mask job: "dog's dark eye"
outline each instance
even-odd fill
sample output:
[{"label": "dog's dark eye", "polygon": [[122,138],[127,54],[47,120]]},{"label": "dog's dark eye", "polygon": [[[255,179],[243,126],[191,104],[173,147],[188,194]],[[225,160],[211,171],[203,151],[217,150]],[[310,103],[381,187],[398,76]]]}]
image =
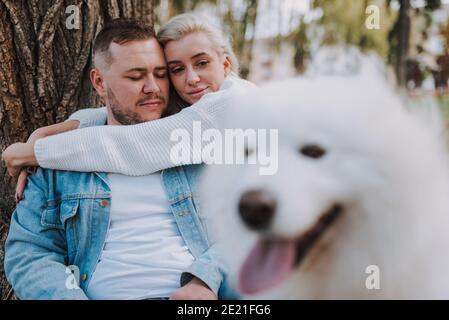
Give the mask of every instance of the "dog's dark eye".
[{"label": "dog's dark eye", "polygon": [[304,145],[306,146],[302,146],[299,150],[302,155],[315,159],[320,158],[325,155],[326,151],[326,150],[321,147],[317,145]]}]

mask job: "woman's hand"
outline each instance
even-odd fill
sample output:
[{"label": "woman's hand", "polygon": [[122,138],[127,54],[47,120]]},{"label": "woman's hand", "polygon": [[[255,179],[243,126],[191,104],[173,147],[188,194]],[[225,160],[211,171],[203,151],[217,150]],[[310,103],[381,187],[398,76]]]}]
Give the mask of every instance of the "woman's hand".
[{"label": "woman's hand", "polygon": [[[31,134],[26,143],[16,143],[9,146],[2,154],[2,159],[5,163],[9,174],[14,177],[18,176],[22,169],[28,166],[37,166],[37,162],[35,158],[34,151],[34,145],[37,139],[43,138],[47,136],[45,127],[37,129]],[[19,177],[19,182],[22,182],[25,173]],[[16,197],[17,195],[17,188],[16,190]],[[25,181],[26,184],[26,178]]]},{"label": "woman's hand", "polygon": [[79,127],[79,120],[71,120],[63,122],[36,129],[29,137],[27,143],[16,143],[9,146],[2,154],[2,159],[5,163],[9,174],[16,178],[24,167],[30,167],[39,166],[34,152],[34,144],[38,139],[76,129]]},{"label": "woman's hand", "polygon": [[15,143],[9,146],[2,154],[2,160],[5,162],[9,175],[16,178],[24,167],[33,167],[38,165],[37,160],[34,153],[34,143],[30,143]]},{"label": "woman's hand", "polygon": [[25,188],[27,183],[28,173],[27,169],[22,169],[22,170],[19,175],[16,187],[15,197],[15,201],[18,202],[22,199]]},{"label": "woman's hand", "polygon": [[35,142],[39,139],[47,137],[49,135],[48,130],[49,126],[46,127],[42,127],[35,130],[33,132],[29,137],[27,141],[27,143],[29,143],[33,145],[34,147]]},{"label": "woman's hand", "polygon": [[[15,198],[16,202],[18,202],[22,199],[23,195],[27,182],[28,175],[30,170],[33,170],[33,167],[25,167],[21,169],[19,174],[18,179],[16,186]],[[33,146],[34,148],[34,144],[38,139],[43,138],[46,136],[46,131],[42,128],[38,128],[31,134],[27,141],[27,143]],[[5,157],[7,158],[11,158],[11,155],[7,153]],[[15,174],[15,169],[12,169],[12,173]],[[9,170],[8,166],[7,164],[8,172]],[[2,158],[3,160],[3,156],[2,154]]]}]

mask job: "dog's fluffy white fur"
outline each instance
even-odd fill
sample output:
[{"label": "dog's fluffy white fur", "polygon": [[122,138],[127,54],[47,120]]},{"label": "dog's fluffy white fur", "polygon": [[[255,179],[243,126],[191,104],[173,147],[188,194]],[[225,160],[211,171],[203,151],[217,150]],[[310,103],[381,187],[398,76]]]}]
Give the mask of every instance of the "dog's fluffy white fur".
[{"label": "dog's fluffy white fur", "polygon": [[[279,132],[279,167],[276,175],[266,176],[259,175],[258,165],[209,165],[203,177],[204,212],[214,221],[218,237],[225,249],[225,255],[229,263],[232,282],[237,285],[238,272],[251,249],[261,235],[246,228],[238,212],[239,200],[244,191],[258,189],[269,190],[277,199],[277,209],[268,233],[282,237],[296,237],[308,230],[326,210],[337,203],[343,206],[342,214],[319,239],[293,273],[276,288],[244,298],[303,299],[414,299],[449,298],[449,180],[446,143],[434,121],[427,121],[425,116],[413,114],[406,110],[401,100],[369,62],[363,62],[357,75],[335,75],[299,78],[269,85],[236,98],[233,109],[228,110],[228,118],[223,124],[223,128],[277,128]],[[317,144],[327,151],[321,159],[308,158],[299,152],[303,145]],[[367,289],[365,283],[370,274],[366,273],[369,265],[379,266],[380,289]]]}]

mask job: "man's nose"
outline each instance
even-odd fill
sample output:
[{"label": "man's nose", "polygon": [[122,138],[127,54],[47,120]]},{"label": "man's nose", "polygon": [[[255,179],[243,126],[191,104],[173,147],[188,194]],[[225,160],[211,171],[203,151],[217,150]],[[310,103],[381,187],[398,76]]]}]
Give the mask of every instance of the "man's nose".
[{"label": "man's nose", "polygon": [[252,190],[246,192],[241,196],[238,209],[241,217],[247,227],[253,230],[260,231],[268,228],[274,217],[276,209],[276,200],[274,196],[267,191],[259,190]]},{"label": "man's nose", "polygon": [[143,89],[144,93],[156,93],[160,91],[160,89],[153,75],[150,75],[147,80],[145,84]]},{"label": "man's nose", "polygon": [[196,71],[188,67],[187,72],[187,81],[188,85],[193,86],[195,86],[200,80],[200,78]]}]

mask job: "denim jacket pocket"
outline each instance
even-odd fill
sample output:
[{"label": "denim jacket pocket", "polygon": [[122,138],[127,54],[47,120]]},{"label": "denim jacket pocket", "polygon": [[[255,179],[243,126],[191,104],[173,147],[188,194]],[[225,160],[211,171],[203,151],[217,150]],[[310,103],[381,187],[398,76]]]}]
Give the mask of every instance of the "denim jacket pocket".
[{"label": "denim jacket pocket", "polygon": [[59,217],[60,213],[60,209],[59,206],[54,206],[50,207],[47,207],[43,212],[41,219],[41,224],[43,227],[52,228],[62,229],[62,225],[61,225]]},{"label": "denim jacket pocket", "polygon": [[63,230],[66,226],[66,221],[75,216],[78,210],[79,204],[80,199],[74,199],[72,200],[65,200],[61,202],[60,207],[61,212],[60,217],[60,222],[63,228]]},{"label": "denim jacket pocket", "polygon": [[41,222],[42,226],[64,230],[64,225],[66,220],[74,216],[78,210],[79,200],[77,199],[75,200],[70,200],[62,201],[58,203],[51,202],[44,211],[42,215]]}]

